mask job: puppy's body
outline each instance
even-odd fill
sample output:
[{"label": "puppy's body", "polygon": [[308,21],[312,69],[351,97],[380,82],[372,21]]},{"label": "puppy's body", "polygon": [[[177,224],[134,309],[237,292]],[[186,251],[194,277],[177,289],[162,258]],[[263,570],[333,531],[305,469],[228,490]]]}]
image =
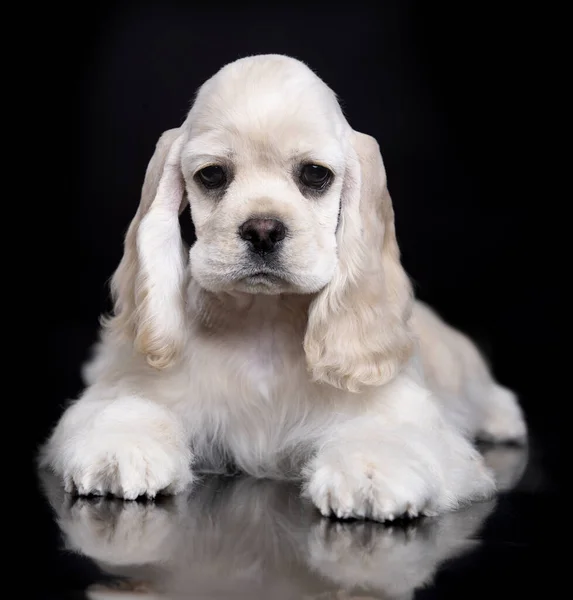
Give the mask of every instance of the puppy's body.
[{"label": "puppy's body", "polygon": [[[324,514],[389,520],[400,514],[436,513],[491,494],[495,485],[470,440],[477,435],[499,441],[522,439],[526,432],[514,394],[496,384],[474,345],[413,298],[401,265],[394,232],[393,213],[377,144],[348,127],[330,90],[302,64],[283,56],[246,58],[226,67],[203,86],[184,126],[163,135],[147,172],[140,207],[127,235],[124,257],[114,277],[115,316],[107,323],[93,361],[86,370],[87,392],[66,411],[43,452],[43,462],[62,476],[68,489],[85,493],[113,493],[127,498],[182,490],[191,480],[193,471],[220,471],[231,464],[257,477],[303,477],[305,491]],[[178,234],[177,212],[189,201],[198,237],[187,258]],[[309,165],[326,165],[332,176],[320,189],[307,186],[301,172]],[[224,183],[215,189],[199,181],[202,170],[214,164],[224,173]],[[261,223],[285,234],[265,249],[256,245],[251,236],[266,236]],[[255,221],[254,235],[241,233]]]}]

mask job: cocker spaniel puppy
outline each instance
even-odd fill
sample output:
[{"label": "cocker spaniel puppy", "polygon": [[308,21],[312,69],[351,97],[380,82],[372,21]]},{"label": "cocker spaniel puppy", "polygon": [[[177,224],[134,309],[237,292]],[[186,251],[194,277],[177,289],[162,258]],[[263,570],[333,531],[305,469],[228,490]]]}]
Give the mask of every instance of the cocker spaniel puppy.
[{"label": "cocker spaniel puppy", "polygon": [[[94,358],[85,371],[87,389],[67,409],[41,452],[41,463],[62,477],[66,490],[83,494],[112,494],[128,499],[182,491],[200,471],[220,472],[231,466],[256,477],[301,478],[304,492],[325,516],[390,520],[402,515],[436,514],[493,494],[495,482],[472,443],[475,437],[496,441],[523,440],[527,430],[514,393],[495,382],[474,344],[413,298],[410,282],[401,265],[384,166],[375,139],[351,130],[332,91],[305,64],[282,55],[246,57],[224,67],[201,87],[184,124],[161,135],[145,176],[140,205],[126,235],[124,255],[111,283],[116,309],[104,325]],[[198,239],[189,250],[181,242],[178,216],[189,204]]]}]

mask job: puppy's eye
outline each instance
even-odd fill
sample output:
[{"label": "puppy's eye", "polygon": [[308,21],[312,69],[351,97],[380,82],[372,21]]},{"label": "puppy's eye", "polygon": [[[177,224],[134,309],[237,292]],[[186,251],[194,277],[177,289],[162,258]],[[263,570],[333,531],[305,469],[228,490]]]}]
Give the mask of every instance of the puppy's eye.
[{"label": "puppy's eye", "polygon": [[220,166],[216,165],[212,165],[204,168],[197,172],[196,177],[204,187],[211,189],[215,189],[223,186],[226,182],[227,178],[225,170]]},{"label": "puppy's eye", "polygon": [[332,177],[332,172],[327,168],[323,166],[314,164],[307,164],[302,167],[300,175],[300,179],[303,184],[308,187],[319,190],[324,188],[328,184]]}]

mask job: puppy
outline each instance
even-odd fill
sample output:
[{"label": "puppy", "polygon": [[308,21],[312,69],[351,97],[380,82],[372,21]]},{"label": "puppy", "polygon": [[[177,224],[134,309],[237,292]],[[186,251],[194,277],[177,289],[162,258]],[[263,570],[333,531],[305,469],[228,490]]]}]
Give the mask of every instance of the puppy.
[{"label": "puppy", "polygon": [[[474,344],[417,301],[401,264],[384,167],[376,140],[350,128],[332,91],[303,63],[281,55],[245,57],[224,67],[201,87],[184,124],[161,135],[146,173],[140,205],[126,235],[124,255],[112,281],[114,314],[104,322],[94,357],[85,370],[86,390],[68,407],[41,452],[40,463],[61,477],[67,491],[83,494],[112,494],[126,499],[182,492],[200,471],[222,472],[230,466],[253,476],[301,480],[303,492],[324,515],[385,521],[404,515],[434,515],[492,495],[495,485],[472,441],[477,437],[499,442],[524,440],[527,429],[514,393],[496,383]],[[197,239],[189,251],[182,244],[177,216],[189,205]]]}]

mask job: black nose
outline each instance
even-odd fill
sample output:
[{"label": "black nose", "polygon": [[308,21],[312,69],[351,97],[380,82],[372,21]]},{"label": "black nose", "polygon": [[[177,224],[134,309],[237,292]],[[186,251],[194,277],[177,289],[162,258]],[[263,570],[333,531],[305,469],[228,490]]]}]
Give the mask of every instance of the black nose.
[{"label": "black nose", "polygon": [[260,253],[266,253],[274,251],[277,244],[285,238],[286,234],[286,226],[280,221],[275,219],[263,218],[254,218],[248,220],[239,227],[239,234],[241,238],[249,243],[254,251]]}]

